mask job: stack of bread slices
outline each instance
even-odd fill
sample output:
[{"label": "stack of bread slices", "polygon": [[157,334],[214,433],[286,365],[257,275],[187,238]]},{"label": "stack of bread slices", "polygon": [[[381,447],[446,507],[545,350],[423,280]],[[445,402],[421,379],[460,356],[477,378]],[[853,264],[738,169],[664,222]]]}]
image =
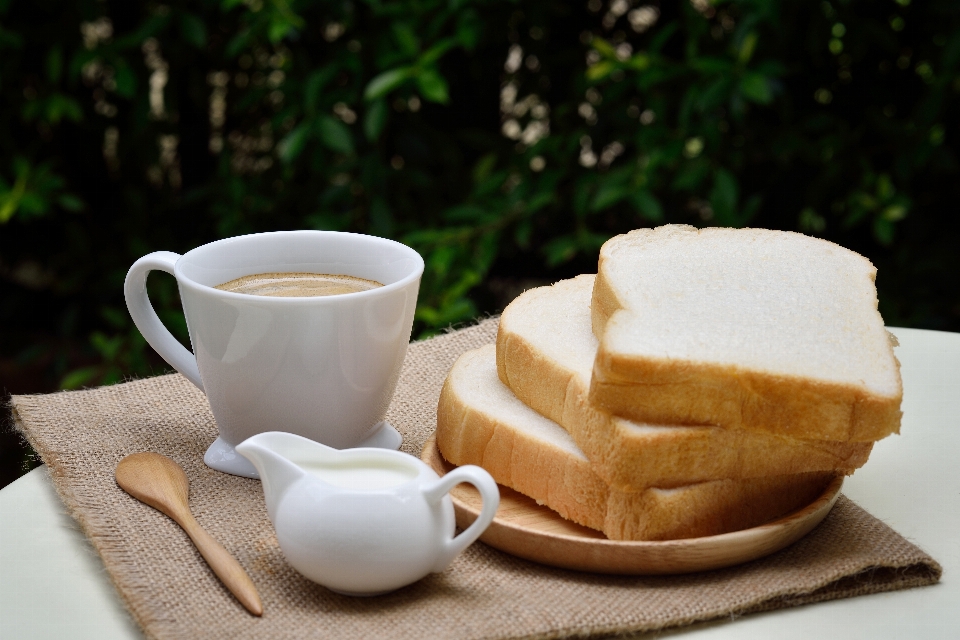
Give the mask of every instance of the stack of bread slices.
[{"label": "stack of bread slices", "polygon": [[875,440],[899,431],[902,388],[893,340],[877,310],[874,267],[865,258],[831,243],[794,233],[763,230],[703,229],[672,225],[619,235],[602,246],[597,275],[583,275],[522,293],[502,313],[496,344],[463,354],[448,374],[438,406],[437,444],[444,458],[455,465],[476,464],[488,470],[499,483],[519,491],[567,518],[616,540],[665,540],[712,535],[752,527],[792,512],[814,500],[837,475],[848,475],[865,463]]}]

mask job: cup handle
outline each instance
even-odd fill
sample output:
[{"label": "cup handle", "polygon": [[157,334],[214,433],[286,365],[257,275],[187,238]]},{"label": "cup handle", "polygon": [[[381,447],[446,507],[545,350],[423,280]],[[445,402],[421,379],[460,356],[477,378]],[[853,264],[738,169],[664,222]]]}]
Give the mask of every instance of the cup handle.
[{"label": "cup handle", "polygon": [[180,255],[172,252],[160,251],[146,255],[135,262],[129,270],[124,283],[124,293],[128,310],[135,324],[148,343],[167,362],[194,384],[203,392],[203,387],[195,356],[178,341],[161,322],[149,299],[146,286],[147,275],[153,270],[159,270],[175,275],[174,266]]},{"label": "cup handle", "polygon": [[481,512],[475,521],[459,535],[445,542],[444,547],[433,569],[434,573],[443,571],[466,547],[475,542],[491,523],[499,506],[500,496],[496,482],[488,472],[476,465],[465,465],[456,468],[442,477],[433,485],[424,489],[424,494],[428,501],[436,503],[458,484],[464,482],[474,485],[480,493],[482,500]]}]

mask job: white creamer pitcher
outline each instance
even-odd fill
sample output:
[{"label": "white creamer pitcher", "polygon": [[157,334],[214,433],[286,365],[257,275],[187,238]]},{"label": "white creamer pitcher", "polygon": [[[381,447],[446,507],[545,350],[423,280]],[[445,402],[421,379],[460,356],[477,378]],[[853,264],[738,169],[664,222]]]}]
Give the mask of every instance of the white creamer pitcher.
[{"label": "white creamer pitcher", "polygon": [[[408,454],[385,449],[363,448],[336,450],[303,437],[283,432],[266,432],[253,436],[236,446],[236,451],[251,461],[260,474],[269,518],[273,522],[282,552],[289,563],[304,576],[336,592],[352,595],[373,595],[389,592],[418,580],[432,572],[442,572],[462,550],[475,541],[492,521],[499,504],[499,492],[494,480],[482,467],[463,465],[440,478],[428,465]],[[462,481],[475,485],[483,499],[482,511],[476,521],[456,537],[453,504],[447,492]]]}]

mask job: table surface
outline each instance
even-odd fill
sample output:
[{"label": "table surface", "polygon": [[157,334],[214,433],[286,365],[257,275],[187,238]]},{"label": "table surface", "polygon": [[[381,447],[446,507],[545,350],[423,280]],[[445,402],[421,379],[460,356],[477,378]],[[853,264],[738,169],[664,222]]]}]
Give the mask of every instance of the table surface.
[{"label": "table surface", "polygon": [[[935,586],[840,600],[759,614],[654,634],[656,638],[678,636],[693,639],[840,638],[844,640],[911,637],[952,639],[960,636],[960,444],[960,334],[892,328],[901,345],[897,350],[904,383],[902,434],[878,442],[867,465],[845,481],[843,493],[938,560],[944,568],[943,580]],[[63,638],[139,638],[143,636],[124,609],[102,563],[56,495],[43,466],[0,490],[0,639]]]}]

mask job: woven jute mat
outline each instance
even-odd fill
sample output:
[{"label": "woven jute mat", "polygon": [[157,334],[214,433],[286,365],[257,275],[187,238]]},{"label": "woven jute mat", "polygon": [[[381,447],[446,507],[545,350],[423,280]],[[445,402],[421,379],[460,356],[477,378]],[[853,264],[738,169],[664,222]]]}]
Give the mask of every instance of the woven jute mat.
[{"label": "woven jute mat", "polygon": [[[447,570],[385,596],[366,598],[340,596],[301,577],[284,560],[266,511],[259,482],[213,471],[202,463],[202,455],[218,432],[204,395],[180,375],[167,375],[97,389],[12,398],[13,419],[46,464],[59,495],[103,559],[107,571],[132,615],[150,638],[481,638],[589,636],[668,628],[716,618],[935,583],[942,573],[938,563],[843,496],[825,521],[802,541],[772,556],[730,569],[674,577],[614,577],[555,569],[509,556],[480,543],[473,544]],[[191,483],[191,506],[199,522],[233,554],[248,571],[264,602],[263,618],[251,617],[216,579],[182,531],[169,518],[130,497],[115,485],[114,468],[125,455],[154,450],[182,464]],[[416,456],[435,428],[436,407],[442,382],[458,354],[495,340],[496,318],[468,328],[411,345],[388,419],[404,435],[403,450]]]}]

